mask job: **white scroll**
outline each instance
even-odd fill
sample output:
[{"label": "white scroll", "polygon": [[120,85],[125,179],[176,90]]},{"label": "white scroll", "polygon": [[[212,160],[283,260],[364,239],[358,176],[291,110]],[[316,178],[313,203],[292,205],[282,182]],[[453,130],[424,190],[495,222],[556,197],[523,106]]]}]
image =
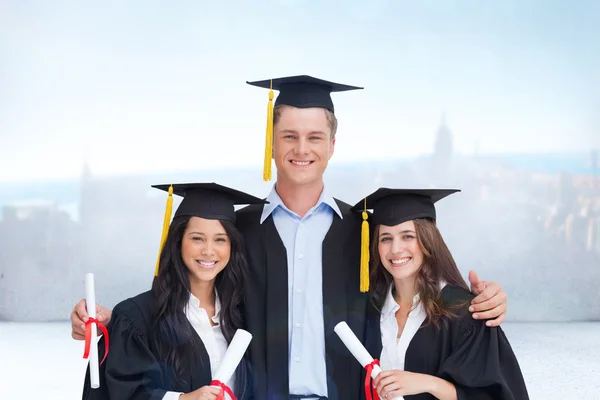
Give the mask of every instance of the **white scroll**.
[{"label": "white scroll", "polygon": [[[334,330],[352,354],[363,367],[365,367],[374,361],[374,358],[370,355],[366,349],[349,327],[346,322],[342,321],[335,326]],[[374,379],[381,372],[381,368],[378,365],[374,365],[370,376]]]},{"label": "white scroll", "polygon": [[224,384],[226,384],[232,376],[243,357],[252,339],[252,335],[248,332],[242,329],[238,329],[235,334],[230,343],[219,367],[212,379],[217,380]]},{"label": "white scroll", "polygon": [[[99,364],[98,357],[97,334],[97,328],[95,323],[91,323],[90,328],[91,334],[89,358],[90,378],[91,388],[96,389],[100,387],[99,378]],[[94,277],[93,273],[87,273],[85,277],[85,293],[88,316],[95,319],[96,317],[96,309]]]}]

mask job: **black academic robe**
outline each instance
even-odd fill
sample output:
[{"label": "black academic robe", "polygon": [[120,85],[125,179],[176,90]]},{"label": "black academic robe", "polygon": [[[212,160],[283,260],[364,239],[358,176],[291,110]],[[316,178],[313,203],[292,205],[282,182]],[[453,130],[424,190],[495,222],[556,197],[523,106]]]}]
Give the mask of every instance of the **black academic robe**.
[{"label": "black academic robe", "polygon": [[[442,290],[442,303],[449,305],[462,305],[453,311],[458,316],[451,318],[443,317],[438,328],[425,320],[411,341],[405,355],[405,371],[433,375],[455,384],[459,400],[529,400],[528,392],[516,357],[501,327],[486,327],[485,321],[473,319],[468,309],[470,302],[474,297],[470,292],[458,287],[447,285]],[[382,348],[379,311],[370,306],[367,326],[367,349],[375,358],[379,358]],[[425,392],[424,394],[403,396],[405,400],[432,400],[436,398]]]},{"label": "black academic robe", "polygon": [[[274,224],[272,214],[260,225],[263,205],[252,205],[237,211],[237,224],[245,238],[249,263],[249,273],[245,296],[245,316],[249,330],[254,337],[250,345],[250,358],[253,370],[254,398],[258,400],[289,400],[289,388],[288,303],[288,271],[286,250]],[[337,200],[343,219],[334,213],[333,222],[322,244],[322,275],[324,326],[328,396],[329,400],[357,400],[362,398],[361,383],[364,370],[343,344],[333,329],[338,322],[345,320],[360,340],[364,340],[365,320],[368,296],[360,291],[360,246],[361,220],[359,214],[351,212],[350,205]]]},{"label": "black academic robe", "polygon": [[[185,383],[177,382],[173,379],[175,370],[166,363],[159,361],[158,351],[149,339],[151,319],[154,301],[152,293],[148,291],[120,303],[114,308],[108,329],[109,335],[109,352],[105,361],[100,367],[100,389],[90,389],[90,373],[88,364],[84,386],[83,399],[90,400],[100,399],[131,400],[161,400],[167,391],[188,393],[211,383],[210,359],[204,344],[191,325],[192,339],[199,351],[201,357],[184,363]],[[102,339],[99,348],[99,362],[104,354],[104,339]]]}]

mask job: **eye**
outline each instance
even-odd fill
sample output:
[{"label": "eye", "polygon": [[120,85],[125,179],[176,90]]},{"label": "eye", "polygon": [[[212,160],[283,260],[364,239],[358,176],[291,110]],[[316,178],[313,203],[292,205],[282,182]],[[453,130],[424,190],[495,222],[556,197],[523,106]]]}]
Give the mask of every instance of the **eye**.
[{"label": "eye", "polygon": [[216,241],[221,242],[226,242],[227,240],[225,238],[221,237],[219,238],[217,238]]},{"label": "eye", "polygon": [[410,240],[416,238],[412,235],[407,235],[409,234],[403,236],[404,241],[405,240]]},{"label": "eye", "polygon": [[197,241],[201,241],[204,239],[200,237],[192,237],[192,240]]},{"label": "eye", "polygon": [[321,140],[321,137],[319,136],[313,136],[309,138],[312,140]]},{"label": "eye", "polygon": [[381,240],[381,242],[385,242],[390,240],[392,238],[388,237],[383,237]]}]

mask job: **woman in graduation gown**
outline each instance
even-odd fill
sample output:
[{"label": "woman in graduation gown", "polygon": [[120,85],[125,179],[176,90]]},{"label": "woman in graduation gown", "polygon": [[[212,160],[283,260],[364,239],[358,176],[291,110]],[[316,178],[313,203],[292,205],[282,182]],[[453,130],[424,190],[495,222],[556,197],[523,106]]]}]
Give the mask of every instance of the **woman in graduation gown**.
[{"label": "woman in graduation gown", "polygon": [[[204,184],[159,185],[154,187],[169,192],[169,203],[173,193],[184,197],[167,232],[163,232],[164,240],[151,290],[121,302],[114,308],[109,326],[109,350],[107,358],[101,366],[101,388],[90,389],[88,368],[83,397],[122,400],[208,400],[216,399],[221,389],[209,385],[236,330],[245,326],[241,311],[244,281],[246,276],[247,263],[243,238],[235,224],[234,204],[265,204],[262,200],[241,192],[212,183]],[[230,381],[224,382],[238,399],[247,399],[250,393],[247,362],[243,360]]]},{"label": "woman in graduation gown", "polygon": [[436,225],[436,215],[434,203],[459,190],[408,190],[381,188],[355,206],[355,210],[372,209],[371,264],[371,292],[373,306],[368,319],[366,347],[379,360],[382,371],[372,383],[373,387],[382,398],[414,400],[436,399],[447,400],[528,400],[528,394],[517,359],[502,329],[486,326],[486,321],[473,319],[468,307],[473,297],[461,275]]}]

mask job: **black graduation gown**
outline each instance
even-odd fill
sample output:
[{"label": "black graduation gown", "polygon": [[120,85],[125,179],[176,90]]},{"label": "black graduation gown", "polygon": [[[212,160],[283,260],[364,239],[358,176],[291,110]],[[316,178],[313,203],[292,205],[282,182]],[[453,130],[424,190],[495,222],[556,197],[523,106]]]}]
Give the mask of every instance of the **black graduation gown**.
[{"label": "black graduation gown", "polygon": [[[237,225],[244,235],[250,264],[245,303],[245,316],[249,330],[254,337],[250,345],[250,357],[253,371],[254,397],[258,400],[289,400],[289,388],[288,303],[288,271],[286,250],[274,224],[272,214],[260,225],[263,205],[251,205],[237,211]],[[339,322],[345,320],[360,340],[364,340],[365,319],[367,308],[368,295],[360,292],[360,246],[361,220],[359,214],[351,212],[350,205],[336,200],[343,217],[334,214],[333,222],[322,244],[324,326],[328,396],[330,400],[356,400],[365,397],[360,388],[364,370],[344,345],[332,328]]]},{"label": "black graduation gown", "polygon": [[[442,302],[454,305],[466,303],[453,311],[458,317],[441,319],[439,329],[432,324],[426,325],[427,319],[412,339],[406,352],[404,369],[411,372],[428,374],[447,380],[455,385],[459,400],[529,400],[525,383],[515,355],[501,327],[486,327],[485,321],[473,319],[468,309],[470,302],[475,296],[469,292],[459,287],[448,285],[442,289]],[[375,358],[380,358],[382,347],[380,325],[380,313],[371,305],[369,312],[367,334],[367,348]],[[403,396],[405,400],[428,400],[436,398],[425,392],[424,394]]]},{"label": "black graduation gown", "polygon": [[[175,382],[172,378],[174,374],[174,369],[159,360],[157,350],[149,341],[151,314],[154,302],[152,292],[148,291],[120,303],[114,308],[108,329],[109,335],[109,352],[105,361],[100,367],[100,389],[90,389],[89,364],[87,369],[84,386],[83,399],[92,400],[98,399],[133,400],[161,400],[167,391],[188,393],[211,383],[210,359],[202,341],[190,325],[194,343],[200,351],[200,358],[184,364],[184,371],[189,372],[184,376],[185,384]],[[104,354],[104,338],[99,347],[99,362]]]}]

